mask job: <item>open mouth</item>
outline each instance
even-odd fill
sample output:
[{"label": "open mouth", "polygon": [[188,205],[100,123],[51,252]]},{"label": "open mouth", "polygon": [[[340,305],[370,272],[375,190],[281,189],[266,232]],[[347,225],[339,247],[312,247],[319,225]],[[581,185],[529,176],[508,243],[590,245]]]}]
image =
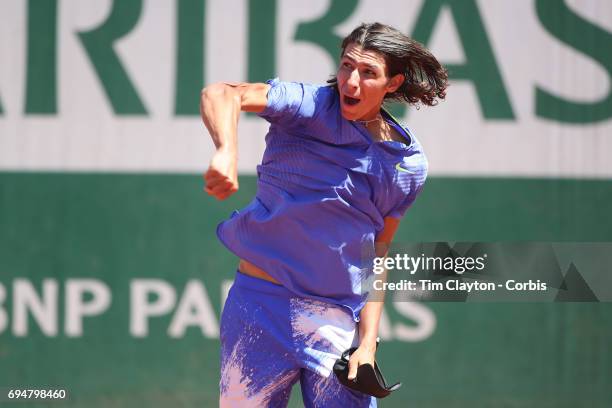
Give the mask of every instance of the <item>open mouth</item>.
[{"label": "open mouth", "polygon": [[345,95],[343,96],[344,102],[344,103],[350,106],[353,106],[359,103],[360,101],[359,99],[350,97]]}]

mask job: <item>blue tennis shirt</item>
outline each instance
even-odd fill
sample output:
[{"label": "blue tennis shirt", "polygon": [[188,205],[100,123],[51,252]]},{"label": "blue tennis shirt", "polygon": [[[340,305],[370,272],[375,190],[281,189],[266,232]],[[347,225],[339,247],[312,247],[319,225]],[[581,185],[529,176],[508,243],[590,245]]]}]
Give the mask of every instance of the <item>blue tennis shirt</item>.
[{"label": "blue tennis shirt", "polygon": [[217,234],[222,243],[237,256],[256,265],[297,295],[329,302],[349,308],[356,322],[368,296],[361,283],[372,274],[375,235],[383,229],[385,217],[401,218],[419,193],[426,179],[427,163],[421,146],[415,137],[383,110],[383,117],[406,138],[405,143],[394,141],[373,141],[367,130],[362,124],[344,119],[341,114],[338,93],[333,87],[281,81],[277,78],[267,82],[271,85],[267,98],[267,107],[258,115],[270,122],[263,159],[257,168],[258,184],[256,196],[244,209],[233,212],[230,218],[219,224]]}]

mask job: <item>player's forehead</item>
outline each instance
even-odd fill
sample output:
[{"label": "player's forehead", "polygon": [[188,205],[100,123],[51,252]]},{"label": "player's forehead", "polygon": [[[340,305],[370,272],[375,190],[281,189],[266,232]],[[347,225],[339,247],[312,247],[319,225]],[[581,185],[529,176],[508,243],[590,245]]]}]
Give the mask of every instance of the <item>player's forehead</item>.
[{"label": "player's forehead", "polygon": [[364,50],[359,44],[349,43],[345,49],[342,56],[342,60],[347,60],[352,62],[356,64],[368,66],[380,69],[384,71],[386,68],[386,62],[382,54],[375,51],[369,50]]}]

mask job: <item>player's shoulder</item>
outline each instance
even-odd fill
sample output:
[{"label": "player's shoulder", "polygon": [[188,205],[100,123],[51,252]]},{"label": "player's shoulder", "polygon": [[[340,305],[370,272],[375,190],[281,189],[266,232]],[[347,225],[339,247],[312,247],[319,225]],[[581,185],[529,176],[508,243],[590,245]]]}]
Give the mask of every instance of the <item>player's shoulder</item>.
[{"label": "player's shoulder", "polygon": [[428,171],[429,165],[427,157],[424,150],[423,146],[410,128],[405,127],[407,133],[411,139],[411,143],[407,152],[408,161],[411,162],[416,173],[421,175],[422,177],[426,177]]},{"label": "player's shoulder", "polygon": [[407,125],[405,121],[396,117],[387,109],[383,108],[382,112],[384,117],[385,116],[392,121],[399,127],[403,134],[407,139],[403,147],[402,151],[403,155],[409,156],[416,155],[422,155],[424,158],[424,153],[422,145],[416,136],[412,128]]},{"label": "player's shoulder", "polygon": [[303,88],[305,102],[311,104],[313,110],[320,114],[324,112],[336,111],[339,103],[336,90],[332,87],[326,84],[303,82],[301,84]]},{"label": "player's shoulder", "polygon": [[299,128],[303,131],[311,130],[312,126],[317,126],[317,131],[321,131],[321,127],[325,128],[325,124],[332,122],[338,111],[338,102],[335,96],[335,89],[323,84],[286,80],[277,77],[267,80],[266,84],[270,86],[267,95],[267,106],[261,116],[273,123],[279,124],[287,128]]},{"label": "player's shoulder", "polygon": [[305,97],[316,98],[323,100],[330,99],[337,95],[336,89],[327,84],[315,83],[299,81],[286,80],[282,80],[278,77],[276,77],[265,81],[272,89],[281,88],[286,92],[291,93],[301,94]]},{"label": "player's shoulder", "polygon": [[328,95],[333,95],[335,89],[331,87],[327,84],[313,83],[309,82],[288,80],[282,80],[278,77],[275,77],[264,82],[272,88],[284,88],[290,91],[307,93],[311,94]]},{"label": "player's shoulder", "polygon": [[428,168],[428,161],[422,144],[416,136],[414,131],[404,122],[394,118],[396,122],[404,131],[409,140],[403,149],[401,149],[399,153],[402,158],[402,167],[410,169],[409,173],[424,178],[427,176]]},{"label": "player's shoulder", "polygon": [[327,120],[330,114],[335,114],[338,110],[339,103],[336,90],[332,87],[326,84],[306,82],[287,82],[288,86],[293,87],[295,92],[301,92],[301,104],[300,111],[303,116],[307,117],[316,118],[320,120]]}]

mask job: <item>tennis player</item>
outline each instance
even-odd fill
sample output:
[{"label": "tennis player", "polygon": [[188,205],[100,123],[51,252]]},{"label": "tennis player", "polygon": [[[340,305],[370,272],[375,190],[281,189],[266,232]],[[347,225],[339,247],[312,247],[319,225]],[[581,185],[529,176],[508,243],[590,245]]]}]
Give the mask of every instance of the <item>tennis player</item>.
[{"label": "tennis player", "polygon": [[230,407],[281,407],[287,404],[292,386],[299,380],[305,407],[376,407],[375,398],[340,385],[331,368],[346,348],[358,347],[349,360],[349,379],[355,378],[359,364],[374,363],[378,328],[383,302],[368,301],[362,282],[372,273],[372,256],[385,254],[402,217],[421,190],[426,179],[427,163],[420,142],[382,107],[383,102],[392,100],[432,106],[444,98],[448,74],[428,49],[390,26],[377,23],[360,25],[343,40],[338,72],[325,86],[271,79],[266,83],[216,83],[205,88],[201,95],[201,115],[217,149],[204,176],[207,193],[223,201],[237,190],[237,127],[240,111],[255,112],[270,123],[263,160],[257,168],[258,186],[255,199],[218,226],[217,235],[224,245],[241,259],[221,317],[221,360],[220,405]]}]

